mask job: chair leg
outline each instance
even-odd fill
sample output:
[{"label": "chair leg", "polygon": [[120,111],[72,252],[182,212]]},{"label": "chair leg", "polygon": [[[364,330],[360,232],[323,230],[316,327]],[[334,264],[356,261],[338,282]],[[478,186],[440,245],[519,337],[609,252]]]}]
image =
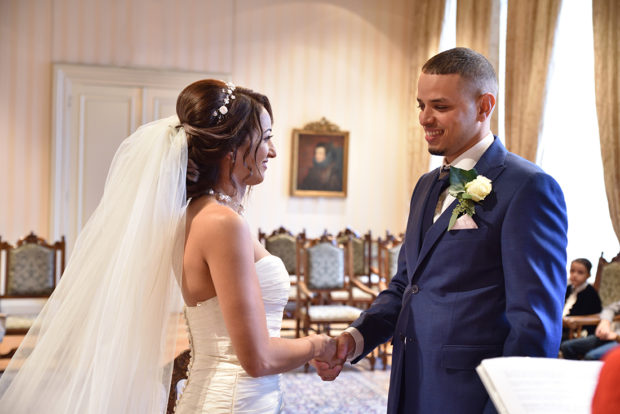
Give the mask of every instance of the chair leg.
[{"label": "chair leg", "polygon": [[[308,336],[309,328],[309,320],[306,318],[304,322],[304,330],[305,336]],[[310,366],[308,362],[306,362],[304,366],[304,373],[308,373],[309,371],[309,366]]]},{"label": "chair leg", "polygon": [[9,359],[13,357],[16,352],[18,348],[13,348],[8,352],[4,354],[0,354],[0,359]]},{"label": "chair leg", "polygon": [[385,343],[383,346],[383,352],[381,357],[383,366],[383,370],[386,370],[387,366],[387,346]]},{"label": "chair leg", "polygon": [[310,323],[309,318],[306,314],[306,316],[304,319],[303,330],[304,336],[308,336],[309,332],[309,325]]},{"label": "chair leg", "polygon": [[382,351],[381,357],[383,365],[383,370],[386,370],[387,368],[388,348],[388,342],[385,343],[381,345]]},{"label": "chair leg", "polygon": [[370,353],[367,358],[369,359],[370,365],[370,370],[373,371],[375,370],[375,361],[376,363],[375,351],[373,350],[374,351]]}]

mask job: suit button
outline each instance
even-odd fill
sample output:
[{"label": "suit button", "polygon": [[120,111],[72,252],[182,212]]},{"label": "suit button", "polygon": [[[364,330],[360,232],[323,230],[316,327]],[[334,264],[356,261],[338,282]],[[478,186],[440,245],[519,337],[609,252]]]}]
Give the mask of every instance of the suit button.
[{"label": "suit button", "polygon": [[419,291],[419,289],[418,285],[414,284],[415,285],[412,285],[410,289],[411,289],[411,293],[413,294],[417,294]]},{"label": "suit button", "polygon": [[399,337],[400,341],[405,345],[409,343],[409,344],[414,342],[413,337],[409,337],[401,333],[400,332]]}]

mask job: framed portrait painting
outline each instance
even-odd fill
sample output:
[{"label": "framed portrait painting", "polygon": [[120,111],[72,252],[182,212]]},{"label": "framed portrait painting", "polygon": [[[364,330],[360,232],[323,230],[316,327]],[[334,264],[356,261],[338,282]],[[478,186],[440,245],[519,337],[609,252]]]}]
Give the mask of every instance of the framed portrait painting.
[{"label": "framed portrait painting", "polygon": [[347,191],[348,145],[349,133],[345,131],[340,131],[338,127],[324,118],[320,121],[308,124],[301,129],[293,129],[293,150],[291,188],[291,195],[296,196],[325,197],[346,197]]}]

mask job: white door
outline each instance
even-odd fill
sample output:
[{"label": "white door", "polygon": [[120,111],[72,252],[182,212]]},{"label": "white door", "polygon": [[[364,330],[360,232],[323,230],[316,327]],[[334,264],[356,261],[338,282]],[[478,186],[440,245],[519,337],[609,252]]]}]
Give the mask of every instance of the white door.
[{"label": "white door", "polygon": [[205,73],[173,72],[64,64],[55,65],[52,168],[51,237],[57,239],[64,234],[67,242],[67,255],[71,251],[77,236],[98,204],[101,197],[110,164],[119,144],[142,124],[175,114],[177,95],[184,87],[196,80],[211,77],[223,78],[221,75],[210,75]]},{"label": "white door", "polygon": [[66,187],[64,197],[72,200],[64,213],[70,227],[67,235],[77,235],[97,206],[102,195],[107,173],[115,152],[122,140],[133,132],[141,122],[139,116],[141,107],[140,88],[132,87],[120,87],[78,84],[72,90],[70,111],[71,117],[71,128],[69,132],[70,151],[67,163],[63,165],[68,171],[70,185]]}]

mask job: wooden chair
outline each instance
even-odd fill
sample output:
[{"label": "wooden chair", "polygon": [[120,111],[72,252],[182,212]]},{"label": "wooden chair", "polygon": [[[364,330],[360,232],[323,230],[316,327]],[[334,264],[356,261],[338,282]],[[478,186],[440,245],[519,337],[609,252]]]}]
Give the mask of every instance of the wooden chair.
[{"label": "wooden chair", "polygon": [[[0,252],[5,263],[4,275],[4,290],[0,300],[15,299],[48,298],[53,291],[64,269],[65,263],[65,241],[64,236],[57,242],[50,244],[32,232],[28,236],[18,241],[15,247],[0,239]],[[27,333],[37,315],[22,315],[7,313],[6,328],[6,335]]]},{"label": "wooden chair", "polygon": [[284,310],[284,319],[290,319],[295,320],[296,326],[295,330],[297,338],[300,330],[299,328],[300,322],[298,318],[297,305],[297,237],[305,240],[305,230],[304,230],[296,237],[288,230],[283,227],[280,227],[268,236],[259,229],[259,240],[271,254],[277,256],[282,260],[289,275],[291,286],[289,294],[288,302]]},{"label": "wooden chair", "polygon": [[392,277],[396,274],[398,263],[398,258],[401,247],[404,241],[404,237],[395,236],[387,233],[385,239],[378,238],[378,258],[377,262],[378,266],[379,284],[381,290],[386,289],[390,282]]},{"label": "wooden chair", "polygon": [[375,286],[378,281],[377,276],[372,274],[372,234],[370,230],[366,234],[362,235],[348,227],[337,234],[336,239],[339,242],[346,242],[347,237],[351,237],[353,245],[353,274],[361,281],[370,287]]},{"label": "wooden chair", "polygon": [[[620,253],[608,262],[604,258],[602,253],[599,259],[595,281],[593,285],[594,289],[598,291],[603,308],[620,299]],[[594,315],[568,316],[563,319],[563,326],[569,328],[569,339],[577,338],[585,326],[596,326],[600,321],[600,314],[592,314]],[[614,323],[620,321],[620,315],[614,319]]]},{"label": "wooden chair", "polygon": [[[378,257],[377,261],[379,278],[379,290],[386,290],[392,278],[396,273],[398,264],[398,256],[404,240],[404,237],[399,237],[386,233],[386,239],[378,238]],[[378,346],[376,350],[377,358],[381,359],[384,371],[387,367],[387,361],[391,354],[391,348],[390,341]]]},{"label": "wooden chair", "polygon": [[187,374],[191,357],[190,350],[188,349],[176,356],[173,362],[173,368],[170,389],[166,413],[170,414],[174,413],[176,401],[179,397],[177,390],[177,386],[180,380],[187,379]]},{"label": "wooden chair", "polygon": [[[296,283],[296,238],[290,231],[283,227],[281,227],[273,231],[269,236],[268,236],[259,229],[259,240],[271,254],[279,257],[283,262],[287,271],[291,277],[291,282],[292,284]],[[305,230],[299,233],[305,237]]]},{"label": "wooden chair", "polygon": [[595,278],[594,287],[599,293],[601,300],[602,306],[605,307],[616,301],[620,300],[620,253],[608,262],[603,257],[603,253],[599,259],[596,276]]},{"label": "wooden chair", "polygon": [[[369,288],[354,278],[347,280],[346,276],[348,271],[352,266],[352,243],[350,237],[344,245],[339,243],[327,233],[317,239],[307,240],[298,240],[299,245],[298,270],[298,309],[300,318],[303,322],[303,331],[306,336],[311,329],[318,333],[330,333],[331,324],[350,324],[359,317],[363,309],[353,306],[352,288],[355,286],[376,296]],[[333,292],[345,292],[345,301],[334,299]],[[371,355],[371,369],[374,369],[374,355]]]},{"label": "wooden chair", "polygon": [[[368,293],[368,289],[360,289],[355,283],[352,287],[353,305],[361,307],[365,309],[369,307],[379,291],[378,286],[379,277],[372,272],[371,260],[372,258],[372,237],[370,231],[362,236],[348,227],[336,235],[336,241],[341,244],[345,244],[351,241],[352,263],[349,267],[352,271],[347,272],[347,278],[355,279],[370,289],[374,294]],[[344,292],[334,292],[332,295],[333,299],[347,302]]]},{"label": "wooden chair", "polygon": [[0,313],[0,343],[1,343],[4,337],[6,330],[6,314],[2,313]]}]

